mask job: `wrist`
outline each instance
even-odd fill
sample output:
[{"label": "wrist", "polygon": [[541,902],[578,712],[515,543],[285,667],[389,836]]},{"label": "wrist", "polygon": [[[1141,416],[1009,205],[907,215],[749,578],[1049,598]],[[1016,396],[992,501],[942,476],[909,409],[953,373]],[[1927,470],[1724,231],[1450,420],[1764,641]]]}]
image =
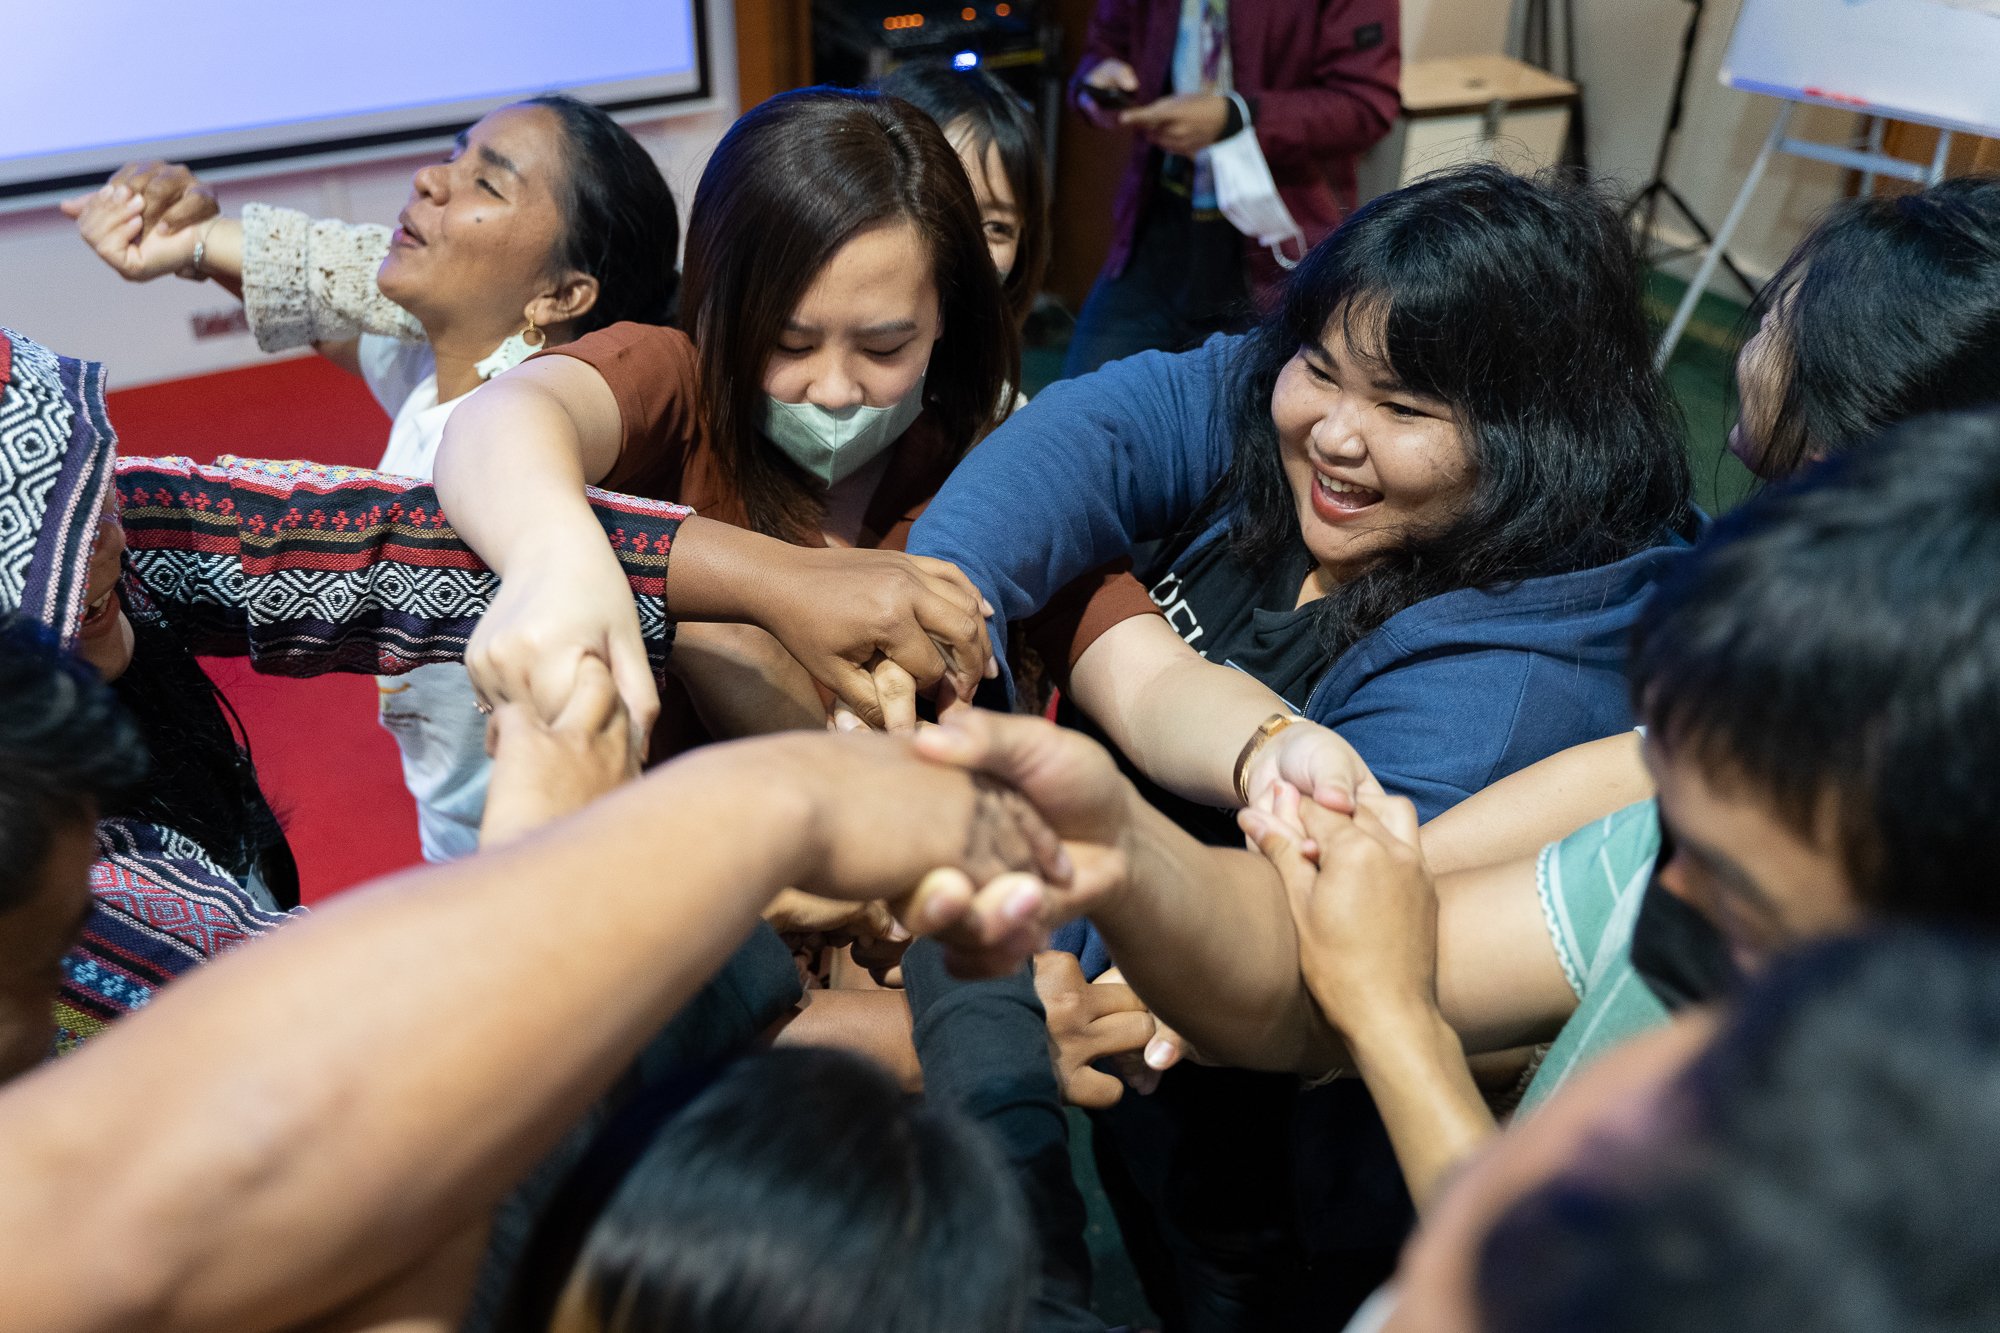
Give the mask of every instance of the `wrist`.
[{"label": "wrist", "polygon": [[1367,1078],[1390,1068],[1418,1064],[1426,1066],[1464,1065],[1465,1056],[1461,1039],[1439,1011],[1434,1001],[1408,995],[1392,997],[1368,997],[1351,1008],[1351,1014],[1362,1021],[1337,1025],[1357,1072]]},{"label": "wrist", "polygon": [[[755,792],[759,826],[769,834],[749,840],[760,844],[774,864],[768,898],[774,898],[780,887],[808,882],[815,868],[825,865],[834,853],[831,824],[826,815],[825,747],[810,743],[824,738],[812,733],[794,732],[707,745],[665,767],[682,771],[696,790],[707,792]],[[759,900],[760,912],[768,900]]]},{"label": "wrist", "polygon": [[1119,839],[1125,858],[1125,874],[1096,897],[1089,913],[1107,939],[1127,931],[1143,934],[1158,917],[1151,900],[1187,874],[1190,853],[1197,858],[1207,851],[1144,800],[1121,776],[1122,828]]},{"label": "wrist", "polygon": [[773,610],[787,583],[799,577],[795,558],[799,550],[779,540],[697,515],[684,520],[676,536],[667,589],[667,609],[677,619],[687,621],[728,621],[752,624],[769,632],[781,616]]},{"label": "wrist", "polygon": [[1246,740],[1234,763],[1231,784],[1239,805],[1247,806],[1250,801],[1247,784],[1251,768],[1277,741],[1279,735],[1305,719],[1290,712],[1275,712],[1263,720]]}]

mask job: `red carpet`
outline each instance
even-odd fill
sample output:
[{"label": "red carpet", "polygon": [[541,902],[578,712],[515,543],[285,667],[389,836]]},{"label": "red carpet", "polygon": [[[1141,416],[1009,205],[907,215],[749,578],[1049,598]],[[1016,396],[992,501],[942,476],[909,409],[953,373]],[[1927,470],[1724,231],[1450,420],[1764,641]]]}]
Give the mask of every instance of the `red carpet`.
[{"label": "red carpet", "polygon": [[[402,784],[396,746],[375,721],[375,684],[370,676],[337,676],[302,681],[257,675],[240,659],[206,660],[205,664],[245,722],[264,791],[284,822],[301,871],[305,899],[310,902],[419,859],[414,806]],[[186,455],[205,462],[220,454],[303,459],[367,467],[378,462],[390,422],[361,382],[316,356],[111,393],[108,407],[123,455]]]}]

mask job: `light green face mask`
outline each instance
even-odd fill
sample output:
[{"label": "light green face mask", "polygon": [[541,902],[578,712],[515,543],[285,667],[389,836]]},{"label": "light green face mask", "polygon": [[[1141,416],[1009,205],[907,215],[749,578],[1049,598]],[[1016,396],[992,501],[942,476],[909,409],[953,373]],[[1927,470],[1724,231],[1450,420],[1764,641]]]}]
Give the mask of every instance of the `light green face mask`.
[{"label": "light green face mask", "polygon": [[924,380],[921,376],[908,394],[891,406],[878,408],[864,405],[833,411],[808,403],[787,403],[767,394],[762,432],[801,468],[830,487],[847,478],[892,446],[922,411]]}]

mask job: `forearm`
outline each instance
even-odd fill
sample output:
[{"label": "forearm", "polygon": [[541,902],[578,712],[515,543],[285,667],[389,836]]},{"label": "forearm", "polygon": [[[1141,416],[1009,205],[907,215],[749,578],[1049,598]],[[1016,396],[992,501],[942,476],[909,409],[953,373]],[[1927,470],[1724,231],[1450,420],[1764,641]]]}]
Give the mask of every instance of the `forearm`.
[{"label": "forearm", "polygon": [[504,579],[512,569],[559,550],[598,551],[605,547],[585,496],[586,474],[585,449],[575,417],[559,395],[518,377],[518,370],[475,391],[453,411],[435,460],[434,483],[440,504],[465,542]]},{"label": "forearm", "polygon": [[1632,731],[1569,748],[1493,783],[1431,820],[1421,831],[1426,862],[1438,875],[1531,857],[1543,847],[1653,794],[1653,782],[1642,761],[1639,733]]},{"label": "forearm", "polygon": [[[297,676],[336,671],[392,672],[429,662],[459,660],[480,617],[490,608],[499,584],[452,527],[439,521],[437,496],[429,484],[355,470],[225,457],[212,466],[181,459],[120,459],[118,473],[131,573],[191,647],[206,655],[251,655],[261,672]],[[656,669],[664,662],[671,631],[662,610],[667,553],[686,510],[655,502],[597,494],[587,505],[597,550],[604,552],[639,610],[640,627]],[[310,579],[321,596],[303,600],[295,593],[300,578]],[[342,616],[329,624],[324,607],[340,604]],[[412,600],[411,586],[426,587],[428,596]]]},{"label": "forearm", "polygon": [[1313,1003],[1300,973],[1298,937],[1278,874],[1260,855],[1204,846],[1136,797],[1132,860],[1128,884],[1109,904],[1091,914],[1124,978],[1163,1022],[1187,1038],[1207,1059],[1238,1067],[1318,1074],[1346,1062],[1344,1049]]},{"label": "forearm", "polygon": [[1421,1211],[1427,1207],[1450,1170],[1497,1132],[1496,1122],[1473,1078],[1457,1034],[1432,1006],[1403,1014],[1380,1013],[1371,1030],[1355,1033],[1350,1042],[1355,1064],[1383,1118],[1412,1197]]},{"label": "forearm", "polygon": [[244,206],[236,265],[248,320],[261,350],[278,351],[324,342],[338,342],[373,332],[413,342],[424,338],[424,329],[411,314],[380,293],[375,273],[389,250],[391,231],[385,226],[313,219],[295,210],[250,202]]},{"label": "forearm", "polygon": [[1118,749],[1153,781],[1185,798],[1224,808],[1240,805],[1235,780],[1236,761],[1261,724],[1276,713],[1294,712],[1283,699],[1245,672],[1205,660],[1185,645],[1165,622],[1150,617],[1116,625],[1087,650],[1071,673],[1072,698],[1105,732]]},{"label": "forearm", "polygon": [[[194,974],[79,1058],[57,1065],[0,1103],[0,1142],[12,1156],[0,1220],[15,1253],[4,1304],[21,1326],[40,1329],[269,1327],[307,1317],[389,1276],[412,1255],[471,1222],[519,1177],[747,932],[770,893],[810,869],[806,836],[725,837],[752,782],[740,751],[727,749],[669,768],[505,852],[389,881]],[[810,810],[782,786],[754,779],[771,830],[810,828]],[[88,1258],[109,1246],[122,1257],[112,1278]],[[660,893],[661,854],[672,853],[674,893]],[[448,1014],[409,1041],[411,1017]],[[144,1114],[131,1114],[131,1089],[146,1089]]]},{"label": "forearm", "polygon": [[667,585],[668,608],[678,620],[700,622],[745,622],[762,625],[769,618],[763,593],[773,580],[781,578],[780,565],[792,549],[779,540],[722,522],[695,517],[684,522],[677,537]]},{"label": "forearm", "polygon": [[669,669],[687,691],[704,726],[716,737],[731,738],[789,730],[816,730],[825,726],[827,708],[813,679],[772,636],[753,626],[726,624],[685,624],[678,630]]},{"label": "forearm", "polygon": [[233,295],[241,298],[243,290],[243,230],[240,220],[219,217],[201,225],[196,232],[201,244],[201,257],[196,269],[199,275],[215,282]]}]

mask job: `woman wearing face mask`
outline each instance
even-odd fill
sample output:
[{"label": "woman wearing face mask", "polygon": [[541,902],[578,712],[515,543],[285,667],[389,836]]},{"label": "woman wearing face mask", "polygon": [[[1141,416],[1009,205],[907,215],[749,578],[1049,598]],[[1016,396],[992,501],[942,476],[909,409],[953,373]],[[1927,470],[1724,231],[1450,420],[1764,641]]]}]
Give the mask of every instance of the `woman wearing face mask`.
[{"label": "woman wearing face mask", "polygon": [[[467,130],[446,162],[419,170],[397,230],[310,221],[298,213],[251,204],[243,222],[197,219],[214,201],[181,169],[131,168],[96,196],[77,201],[84,235],[114,267],[136,279],[180,268],[241,289],[252,326],[267,351],[307,344],[363,375],[394,420],[384,469],[429,478],[447,421],[481,385],[533,352],[619,320],[665,320],[674,304],[678,223],[673,201],[648,153],[601,110],[566,97],[547,95],[495,111]],[[489,768],[474,686],[502,698],[474,651],[466,665],[441,665],[382,682],[384,723],[398,736],[428,858],[445,860],[475,847]],[[842,609],[783,610],[794,649],[837,690],[852,686],[844,664],[805,644],[823,629],[875,615],[878,647],[921,671],[941,658],[924,629],[951,643],[949,626],[976,626],[975,601],[962,587],[887,563],[852,570],[874,593]],[[625,694],[649,697],[654,687],[635,624],[616,640],[585,645],[611,660]],[[642,450],[615,460],[599,480],[612,488],[660,498],[668,482]],[[560,700],[574,653],[546,652],[540,636],[521,655],[544,666],[545,704]],[[709,555],[725,566],[759,555],[716,546],[713,529],[678,549],[683,564]]]},{"label": "woman wearing face mask", "polygon": [[[582,642],[630,620],[570,498],[621,455],[653,458],[665,493],[719,519],[808,546],[901,548],[910,524],[959,458],[994,423],[1004,387],[1017,376],[1016,336],[982,238],[978,209],[956,154],[934,123],[904,104],[872,94],[813,88],[773,98],[740,118],[709,159],[691,209],[682,314],[694,342],[673,329],[619,324],[528,362],[453,418],[439,459],[440,492],[472,541],[506,572],[516,567],[515,544],[534,536],[540,558],[524,563],[481,633],[496,664],[513,658],[511,617],[530,608],[558,614]],[[671,754],[711,734],[822,724],[823,708],[797,670],[760,635],[683,636],[676,648],[677,685],[663,698],[654,755]],[[877,671],[892,718],[912,718],[913,680],[888,660]],[[492,492],[499,476],[536,507],[509,513]]]}]

